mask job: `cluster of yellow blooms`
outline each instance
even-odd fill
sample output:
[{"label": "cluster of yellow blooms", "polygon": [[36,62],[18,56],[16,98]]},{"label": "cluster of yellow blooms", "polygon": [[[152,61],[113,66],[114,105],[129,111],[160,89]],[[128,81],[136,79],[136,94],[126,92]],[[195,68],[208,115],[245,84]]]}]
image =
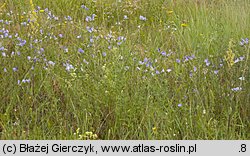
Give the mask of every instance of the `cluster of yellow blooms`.
[{"label": "cluster of yellow blooms", "polygon": [[92,132],[85,132],[84,134],[80,134],[80,129],[79,127],[76,131],[75,135],[78,135],[80,137],[77,139],[82,140],[96,140],[98,138],[97,134],[95,134]]}]

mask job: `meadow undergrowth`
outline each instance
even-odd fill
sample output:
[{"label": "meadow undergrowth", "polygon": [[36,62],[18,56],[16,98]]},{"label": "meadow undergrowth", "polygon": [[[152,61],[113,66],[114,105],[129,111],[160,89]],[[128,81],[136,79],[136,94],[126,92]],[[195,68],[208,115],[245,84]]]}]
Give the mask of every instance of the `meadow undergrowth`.
[{"label": "meadow undergrowth", "polygon": [[250,139],[250,63],[249,59],[250,45],[248,38],[250,37],[250,4],[248,0],[218,0],[214,1],[198,0],[99,0],[0,0],[0,88],[0,139]]}]

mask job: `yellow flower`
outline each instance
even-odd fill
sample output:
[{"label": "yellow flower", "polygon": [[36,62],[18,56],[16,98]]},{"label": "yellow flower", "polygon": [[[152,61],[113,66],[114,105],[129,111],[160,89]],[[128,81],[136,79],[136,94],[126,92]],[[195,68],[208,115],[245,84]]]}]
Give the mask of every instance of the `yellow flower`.
[{"label": "yellow flower", "polygon": [[31,11],[30,16],[31,21],[33,21],[35,25],[34,26],[31,22],[31,28],[33,29],[32,33],[34,33],[37,29],[37,28],[39,25],[37,21],[37,17],[38,18],[36,13],[35,10],[34,4],[32,0],[30,0],[30,7]]},{"label": "yellow flower", "polygon": [[94,135],[93,134],[93,132],[85,132],[85,135],[90,136]]},{"label": "yellow flower", "polygon": [[224,57],[229,67],[229,68],[233,66],[234,65],[234,61],[235,55],[233,51],[233,45],[234,47],[233,43],[233,39],[232,38],[229,42],[228,51],[227,49],[226,53]]},{"label": "yellow flower", "polygon": [[174,12],[171,10],[166,12],[169,14],[172,14]]},{"label": "yellow flower", "polygon": [[5,7],[6,3],[4,3],[0,8],[1,9]]},{"label": "yellow flower", "polygon": [[80,128],[77,128],[76,133],[77,134],[79,134]]},{"label": "yellow flower", "polygon": [[157,133],[157,128],[155,127],[152,128],[153,133]]},{"label": "yellow flower", "polygon": [[38,11],[41,13],[42,13],[45,11],[43,10]]},{"label": "yellow flower", "polygon": [[83,139],[92,140],[96,140],[98,138],[97,134],[95,134],[92,132],[86,132],[82,135],[79,135],[79,139]]},{"label": "yellow flower", "polygon": [[93,134],[92,137],[94,140],[98,138],[97,134]]},{"label": "yellow flower", "polygon": [[182,22],[181,27],[187,27],[189,25],[187,23],[183,23]]}]

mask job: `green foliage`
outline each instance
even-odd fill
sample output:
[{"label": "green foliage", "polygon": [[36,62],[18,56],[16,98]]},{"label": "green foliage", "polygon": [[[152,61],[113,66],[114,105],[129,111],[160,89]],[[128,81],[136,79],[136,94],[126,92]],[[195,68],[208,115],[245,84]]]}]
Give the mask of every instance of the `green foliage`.
[{"label": "green foliage", "polygon": [[250,139],[250,63],[249,59],[250,43],[246,40],[250,33],[250,3],[246,0],[235,1],[231,0],[202,1],[190,0],[99,0],[33,0],[34,11],[29,0],[5,0],[0,2],[0,38],[1,66],[0,71],[1,85],[0,100],[0,139]]}]

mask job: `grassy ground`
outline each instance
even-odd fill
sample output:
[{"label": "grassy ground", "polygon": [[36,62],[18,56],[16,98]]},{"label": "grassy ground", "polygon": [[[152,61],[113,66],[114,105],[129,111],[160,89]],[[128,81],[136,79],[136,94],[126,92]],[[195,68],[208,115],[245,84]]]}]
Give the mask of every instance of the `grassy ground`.
[{"label": "grassy ground", "polygon": [[198,0],[104,0],[22,0],[0,0],[0,80],[0,139],[250,139],[250,63],[249,58],[250,44],[246,38],[250,36],[250,4],[248,0],[216,0],[212,1]]}]

